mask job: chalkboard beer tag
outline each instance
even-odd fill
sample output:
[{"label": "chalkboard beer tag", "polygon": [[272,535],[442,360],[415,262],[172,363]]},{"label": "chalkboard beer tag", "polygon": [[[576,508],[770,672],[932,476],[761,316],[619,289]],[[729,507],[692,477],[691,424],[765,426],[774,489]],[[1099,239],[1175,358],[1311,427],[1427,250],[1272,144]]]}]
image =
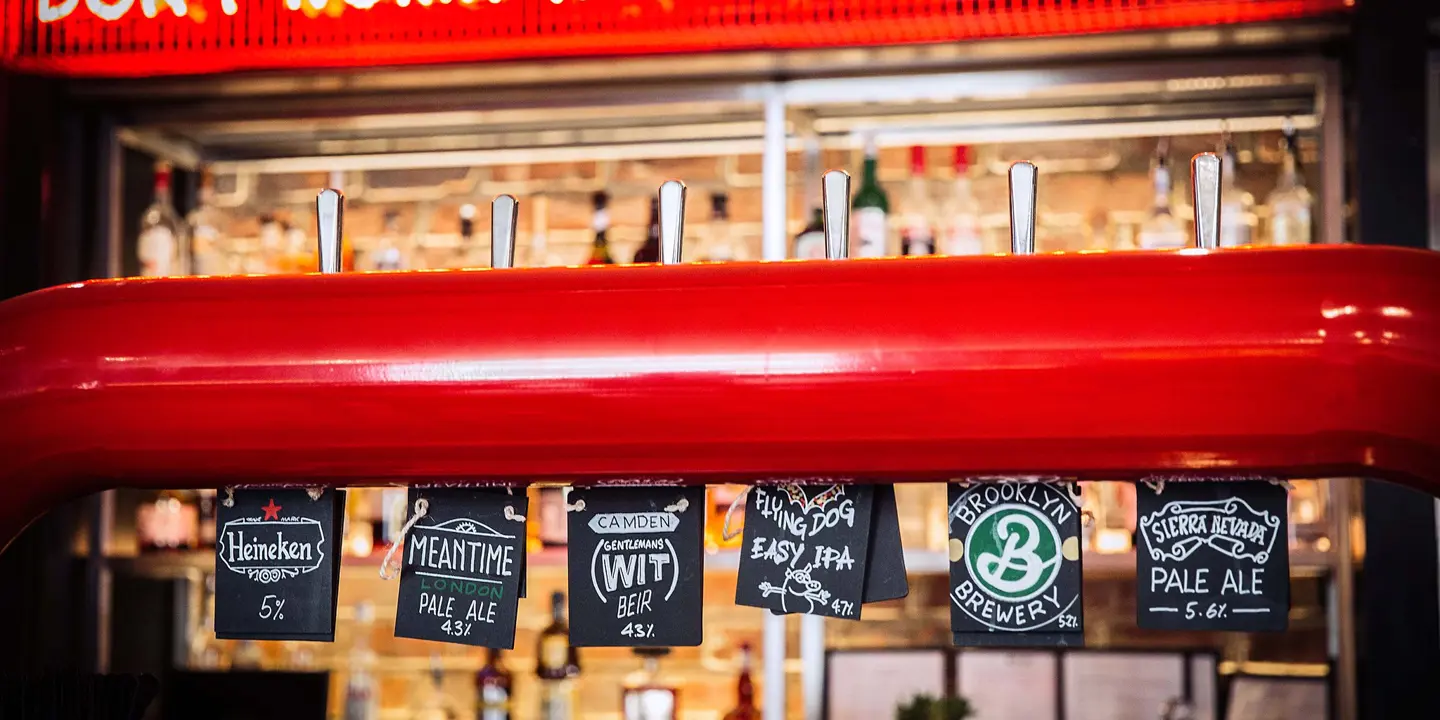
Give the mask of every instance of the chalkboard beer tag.
[{"label": "chalkboard beer tag", "polygon": [[1219,482],[1171,482],[1159,494],[1145,487],[1137,488],[1137,607],[1139,627],[1150,629],[1222,631],[1286,631],[1290,604],[1287,495],[1283,487],[1264,481],[1227,481]]},{"label": "chalkboard beer tag", "polygon": [[293,640],[334,641],[336,600],[340,562],[336,552],[343,523],[345,492],[329,489],[313,500],[306,489],[234,489],[232,505],[217,507],[215,636],[224,639]]},{"label": "chalkboard beer tag", "polygon": [[874,485],[874,498],[863,594],[864,604],[907,597],[909,589],[894,486],[889,484]]},{"label": "chalkboard beer tag", "polygon": [[703,640],[703,544],[705,487],[680,487],[572,488],[568,501],[568,564],[570,588],[570,642],[575,646],[630,647],[699,646]]},{"label": "chalkboard beer tag", "polygon": [[800,613],[850,619],[860,619],[869,553],[875,486],[847,484],[817,485],[756,486],[749,492],[737,579],[736,604],[764,608],[779,614]]},{"label": "chalkboard beer tag", "polygon": [[1082,582],[1079,509],[1068,488],[1050,483],[999,482],[949,486],[949,539],[951,622],[955,644],[965,646],[1023,645],[1080,646],[1083,642],[1082,611]]},{"label": "chalkboard beer tag", "polygon": [[523,493],[512,495],[503,489],[483,488],[410,488],[407,502],[413,513],[417,500],[426,500],[426,514],[413,524],[401,547],[402,565],[394,636],[503,649],[513,649],[519,588],[524,569],[526,522],[527,501]]}]

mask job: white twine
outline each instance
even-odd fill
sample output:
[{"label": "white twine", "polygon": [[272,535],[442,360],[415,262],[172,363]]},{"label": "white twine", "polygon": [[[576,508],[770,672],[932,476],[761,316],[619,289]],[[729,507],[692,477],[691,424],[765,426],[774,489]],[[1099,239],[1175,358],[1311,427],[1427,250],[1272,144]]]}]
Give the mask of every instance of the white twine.
[{"label": "white twine", "polygon": [[567,512],[580,512],[584,511],[586,506],[583,498],[574,503],[566,503],[565,506]]},{"label": "white twine", "polygon": [[680,497],[676,503],[669,505],[664,508],[665,512],[682,513],[689,507],[688,498]]},{"label": "white twine", "polygon": [[519,522],[526,522],[526,516],[515,511],[513,506],[507,504],[504,508],[504,516],[507,520],[511,520]]},{"label": "white twine", "polygon": [[323,494],[324,489],[320,487],[314,487],[310,488],[307,488],[307,493],[312,501],[318,501]]},{"label": "white twine", "polygon": [[731,521],[736,508],[742,506],[748,494],[754,486],[746,486],[732,501],[727,509],[722,526],[722,540],[729,541],[740,534],[743,530],[743,526],[739,529],[732,531],[730,528]]},{"label": "white twine", "polygon": [[234,489],[231,487],[224,487],[225,498],[222,501],[222,505],[228,508],[234,506]]},{"label": "white twine", "polygon": [[1268,481],[1273,484],[1281,486],[1288,492],[1294,492],[1294,487],[1290,481],[1283,479],[1273,478]]},{"label": "white twine", "polygon": [[1162,494],[1166,483],[1165,479],[1161,478],[1156,480],[1145,480],[1144,484],[1152,490],[1158,495]]},{"label": "white twine", "polygon": [[428,511],[428,500],[424,498],[416,499],[414,507],[414,512],[393,540],[382,561],[379,571],[380,577],[385,580],[391,580],[398,576],[399,564],[391,565],[396,552],[407,533],[411,530],[418,520],[426,515]]}]

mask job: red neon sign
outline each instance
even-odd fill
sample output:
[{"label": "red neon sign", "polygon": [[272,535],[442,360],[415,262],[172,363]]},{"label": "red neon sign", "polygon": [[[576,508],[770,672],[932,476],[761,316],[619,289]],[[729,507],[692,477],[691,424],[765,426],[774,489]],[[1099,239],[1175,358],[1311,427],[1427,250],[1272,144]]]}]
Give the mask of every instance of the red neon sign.
[{"label": "red neon sign", "polygon": [[509,59],[951,42],[967,39],[1090,33],[1292,19],[1344,10],[1352,0],[1070,0],[1011,0],[1003,4],[981,0],[797,0],[0,0],[0,62],[24,70],[95,76],[185,74],[264,69],[362,66]]}]

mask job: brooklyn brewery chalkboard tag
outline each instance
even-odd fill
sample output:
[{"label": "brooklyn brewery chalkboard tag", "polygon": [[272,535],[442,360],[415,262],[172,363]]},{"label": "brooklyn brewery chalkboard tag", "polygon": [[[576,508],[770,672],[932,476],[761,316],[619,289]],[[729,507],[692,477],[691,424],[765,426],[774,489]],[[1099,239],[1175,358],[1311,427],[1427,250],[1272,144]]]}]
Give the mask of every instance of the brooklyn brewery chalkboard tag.
[{"label": "brooklyn brewery chalkboard tag", "polygon": [[513,649],[520,583],[524,572],[527,500],[523,492],[512,495],[504,489],[456,488],[411,488],[406,502],[413,513],[418,501],[424,499],[427,512],[412,525],[401,549],[402,565],[394,636],[504,649]]},{"label": "brooklyn brewery chalkboard tag", "polygon": [[220,639],[238,639],[334,641],[336,601],[340,564],[336,551],[344,516],[345,492],[326,489],[316,500],[304,489],[234,489],[232,505],[217,507],[215,634]]},{"label": "brooklyn brewery chalkboard tag", "polygon": [[951,622],[956,645],[1029,645],[1078,646],[1083,643],[1080,513],[1068,487],[1048,483],[988,482],[964,487],[956,483],[949,486],[949,538]]},{"label": "brooklyn brewery chalkboard tag", "polygon": [[1137,488],[1137,607],[1139,627],[1150,629],[1225,631],[1283,631],[1287,629],[1290,581],[1288,560],[1287,495],[1284,488],[1266,481],[1189,482],[1167,482],[1158,494],[1144,486]]},{"label": "brooklyn brewery chalkboard tag", "polygon": [[868,563],[875,486],[850,484],[792,485],[756,486],[750,491],[747,502],[735,602],[739,605],[766,608],[777,614],[800,613],[859,620]]},{"label": "brooklyn brewery chalkboard tag", "polygon": [[703,546],[705,487],[678,487],[572,488],[568,501],[568,563],[570,590],[570,641],[574,646],[647,647],[697,646],[701,644],[704,569]]}]

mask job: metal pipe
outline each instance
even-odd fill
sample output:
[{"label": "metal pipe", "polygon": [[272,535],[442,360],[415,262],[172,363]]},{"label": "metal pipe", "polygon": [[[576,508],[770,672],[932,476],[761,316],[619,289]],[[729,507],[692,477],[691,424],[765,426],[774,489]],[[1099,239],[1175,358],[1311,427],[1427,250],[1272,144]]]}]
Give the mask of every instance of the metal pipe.
[{"label": "metal pipe", "polygon": [[765,95],[764,114],[765,124],[762,163],[762,257],[766,260],[784,260],[788,253],[787,174],[787,131],[786,100],[783,86],[779,84],[770,85]]}]

